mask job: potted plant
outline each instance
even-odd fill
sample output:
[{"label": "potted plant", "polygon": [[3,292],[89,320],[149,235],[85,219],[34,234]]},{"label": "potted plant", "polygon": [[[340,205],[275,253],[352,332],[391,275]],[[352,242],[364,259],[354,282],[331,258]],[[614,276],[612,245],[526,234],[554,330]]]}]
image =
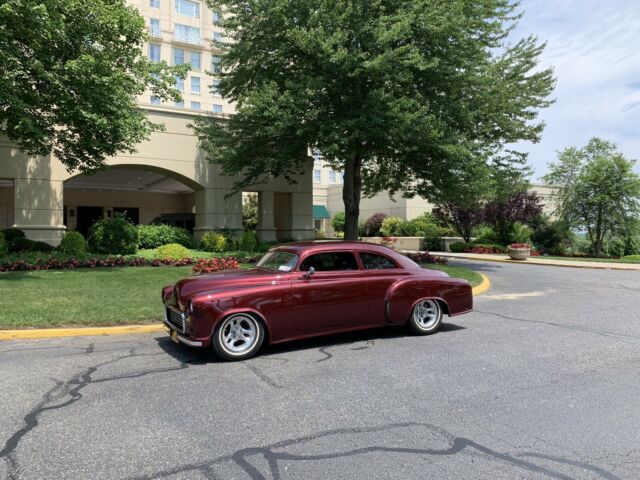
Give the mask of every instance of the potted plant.
[{"label": "potted plant", "polygon": [[507,246],[507,253],[510,258],[514,260],[526,260],[530,256],[531,252],[531,245],[527,243],[513,243]]}]

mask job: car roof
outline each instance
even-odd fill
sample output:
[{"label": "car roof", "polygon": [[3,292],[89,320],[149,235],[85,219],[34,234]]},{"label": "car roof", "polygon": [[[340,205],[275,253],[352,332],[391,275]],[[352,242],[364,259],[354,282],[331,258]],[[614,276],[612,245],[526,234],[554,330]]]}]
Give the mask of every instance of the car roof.
[{"label": "car roof", "polygon": [[351,241],[331,240],[325,241],[321,240],[319,241],[306,241],[286,243],[278,245],[272,248],[274,250],[286,251],[294,253],[300,256],[313,252],[328,251],[371,251],[380,253],[388,256],[392,258],[404,268],[415,268],[417,265],[405,256],[388,247],[378,244],[361,241]]}]

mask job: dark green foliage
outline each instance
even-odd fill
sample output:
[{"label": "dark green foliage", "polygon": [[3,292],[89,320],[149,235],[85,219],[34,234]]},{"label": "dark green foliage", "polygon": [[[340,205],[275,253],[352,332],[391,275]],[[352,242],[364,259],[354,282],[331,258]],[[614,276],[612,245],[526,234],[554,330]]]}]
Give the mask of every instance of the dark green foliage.
[{"label": "dark green foliage", "polygon": [[335,232],[344,232],[345,222],[345,213],[343,212],[338,212],[334,217],[332,220],[332,227]]},{"label": "dark green foliage", "polygon": [[151,122],[144,111],[138,108],[138,96],[148,91],[164,99],[178,100],[180,96],[175,87],[175,75],[185,76],[188,65],[169,67],[166,62],[151,62],[142,52],[147,33],[145,22],[136,7],[123,0],[8,0],[0,3],[0,93],[0,134],[5,134],[23,150],[31,154],[46,155],[52,152],[69,170],[92,171],[104,166],[105,159],[120,152],[130,152],[153,131],[163,127]]},{"label": "dark green foliage", "polygon": [[25,234],[22,230],[14,228],[8,228],[1,231],[3,233],[5,240],[9,245],[14,242],[17,238],[26,238]]},{"label": "dark green foliage", "polygon": [[[533,36],[518,40],[511,37],[518,15],[518,2],[511,0],[416,0],[409,2],[397,0],[253,0],[208,0],[213,9],[228,12],[219,21],[229,40],[215,45],[223,50],[220,92],[237,106],[237,113],[228,119],[202,115],[196,122],[196,132],[210,160],[221,165],[228,174],[240,174],[236,188],[270,181],[275,175],[291,182],[306,166],[308,147],[316,148],[334,169],[344,171],[345,239],[356,239],[361,196],[385,190],[420,194],[432,201],[454,198],[464,187],[461,176],[472,177],[495,156],[523,161],[525,155],[515,152],[502,153],[504,146],[539,139],[544,126],[537,117],[539,109],[547,107],[554,82],[551,69],[539,68],[538,61],[543,48]],[[375,235],[379,229],[368,229],[367,235]]]},{"label": "dark green foliage", "polygon": [[475,228],[472,235],[475,237],[475,242],[480,243],[495,243],[498,241],[498,237],[494,230],[490,226],[486,225],[482,225]]},{"label": "dark green foliage", "polygon": [[260,242],[257,247],[256,251],[259,252],[266,252],[271,248],[274,246],[279,244],[281,242],[275,241],[271,241],[273,242]]},{"label": "dark green foliage", "polygon": [[531,240],[534,244],[542,253],[563,256],[569,251],[574,239],[574,235],[566,225],[560,221],[551,221],[547,215],[541,215],[531,222],[531,226],[534,230]]},{"label": "dark green foliage", "polygon": [[138,235],[138,248],[145,249],[152,249],[167,244],[176,243],[188,248],[191,248],[193,242],[190,233],[186,230],[178,227],[161,224],[159,225],[138,225],[136,228]]},{"label": "dark green foliage", "polygon": [[17,237],[10,243],[8,249],[9,253],[32,252],[40,252],[45,253],[53,251],[53,247],[45,242],[35,241],[28,239],[25,237]]},{"label": "dark green foliage", "polygon": [[57,250],[64,254],[75,255],[84,255],[86,252],[86,242],[84,238],[80,232],[70,231],[65,233]]},{"label": "dark green foliage", "polygon": [[8,246],[3,233],[1,231],[0,234],[0,256],[5,255],[8,251]]},{"label": "dark green foliage", "polygon": [[451,252],[456,253],[463,253],[467,247],[468,247],[474,244],[463,242],[455,242],[451,244],[450,244],[449,248]]},{"label": "dark green foliage", "polygon": [[91,228],[89,232],[88,241],[89,249],[92,253],[122,255],[137,253],[138,235],[136,228],[122,215],[116,214],[111,218],[103,218],[97,221]]},{"label": "dark green foliage", "polygon": [[239,243],[239,248],[241,251],[252,252],[256,251],[258,244],[258,239],[256,233],[252,231],[246,231],[241,235]]}]

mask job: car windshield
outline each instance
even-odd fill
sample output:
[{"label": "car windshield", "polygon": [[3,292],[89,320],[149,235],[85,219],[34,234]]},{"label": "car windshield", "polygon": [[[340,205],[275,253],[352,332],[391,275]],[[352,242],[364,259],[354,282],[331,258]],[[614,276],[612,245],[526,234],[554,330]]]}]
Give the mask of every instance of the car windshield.
[{"label": "car windshield", "polygon": [[262,259],[258,263],[256,267],[287,272],[293,270],[298,260],[298,256],[292,253],[283,251],[271,251],[266,253]]}]

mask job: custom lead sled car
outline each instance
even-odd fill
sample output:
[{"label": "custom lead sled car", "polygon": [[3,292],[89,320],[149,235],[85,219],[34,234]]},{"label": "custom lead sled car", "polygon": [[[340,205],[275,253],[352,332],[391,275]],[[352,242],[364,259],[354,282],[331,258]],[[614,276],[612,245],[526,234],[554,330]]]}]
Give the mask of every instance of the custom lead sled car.
[{"label": "custom lead sled car", "polygon": [[414,334],[424,335],[436,332],[441,325],[443,314],[454,316],[471,311],[473,302],[471,287],[467,281],[448,277],[445,273],[424,269],[408,258],[386,247],[368,243],[335,241],[331,242],[305,242],[284,244],[270,249],[253,269],[228,271],[185,278],[163,289],[162,298],[165,308],[165,322],[174,341],[195,347],[212,347],[219,356],[227,360],[246,359],[255,354],[264,342],[272,344],[320,335],[391,325],[407,325]]}]

